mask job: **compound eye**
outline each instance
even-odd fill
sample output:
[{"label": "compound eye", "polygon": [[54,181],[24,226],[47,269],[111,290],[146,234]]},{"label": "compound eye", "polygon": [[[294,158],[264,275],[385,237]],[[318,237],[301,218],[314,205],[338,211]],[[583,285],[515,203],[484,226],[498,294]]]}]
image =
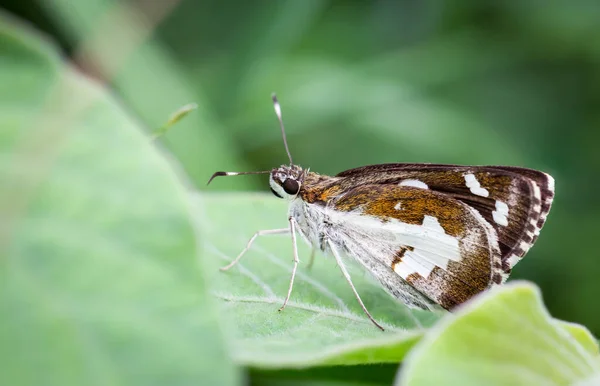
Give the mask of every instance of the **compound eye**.
[{"label": "compound eye", "polygon": [[271,189],[272,193],[276,196],[280,198],[284,198],[276,192],[272,187]]},{"label": "compound eye", "polygon": [[288,178],[283,184],[283,188],[286,193],[291,195],[295,195],[298,193],[299,189],[299,184],[296,180]]}]

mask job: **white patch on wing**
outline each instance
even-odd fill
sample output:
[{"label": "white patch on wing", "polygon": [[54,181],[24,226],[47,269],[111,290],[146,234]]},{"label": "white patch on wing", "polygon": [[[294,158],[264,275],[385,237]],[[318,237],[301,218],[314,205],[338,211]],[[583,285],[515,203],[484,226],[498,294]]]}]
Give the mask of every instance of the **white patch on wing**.
[{"label": "white patch on wing", "polygon": [[411,274],[417,273],[416,269],[415,271],[409,264],[402,262],[400,263],[395,265],[394,270],[401,277],[406,280]]},{"label": "white patch on wing", "polygon": [[529,231],[526,232],[526,234],[533,238],[535,236],[539,236],[540,232],[540,228],[537,226],[538,220],[538,219],[533,218],[531,219],[530,220],[530,224],[534,226],[534,230],[533,232]]},{"label": "white patch on wing", "polygon": [[395,210],[401,210],[401,202],[398,202],[394,207]]},{"label": "white patch on wing", "polygon": [[397,185],[402,186],[407,186],[420,188],[424,189],[428,189],[428,185],[425,183],[419,180],[413,179],[407,179],[402,181]]},{"label": "white patch on wing", "polygon": [[476,178],[474,174],[469,173],[464,175],[464,178],[467,186],[473,194],[484,197],[488,197],[490,192],[486,189],[481,187],[481,186],[479,182]]},{"label": "white patch on wing", "polygon": [[405,246],[413,246],[413,251],[407,250],[401,262],[395,265],[395,271],[405,280],[411,273],[417,273],[426,278],[428,277],[436,266],[446,270],[450,261],[459,262],[461,258],[458,239],[447,234],[441,226],[436,218],[429,216],[425,216],[422,225],[404,223],[396,219],[390,219],[384,222],[373,216],[362,215],[358,212],[342,212],[324,209],[331,225],[329,229],[329,238],[336,243],[345,245],[350,254],[362,254],[376,256],[383,261],[389,260],[390,265],[395,253]]},{"label": "white patch on wing", "polygon": [[[462,258],[461,253],[462,238],[454,237],[446,233],[436,217],[424,215],[423,224],[409,224],[394,218],[387,218],[385,222],[376,217],[363,214],[361,211],[342,212],[330,207],[306,203],[299,198],[291,201],[288,214],[296,219],[299,231],[305,240],[315,247],[322,248],[323,236],[343,253],[359,262],[380,280],[385,279],[385,271],[389,272],[396,253],[409,245],[413,250],[406,250],[401,262],[394,265],[396,273],[406,279],[411,273],[418,273],[426,279],[436,266],[447,270],[450,261],[460,262]],[[373,271],[373,265],[380,268],[380,272]],[[373,263],[367,264],[367,259]],[[493,233],[493,228],[488,225]]]},{"label": "white patch on wing", "polygon": [[502,201],[498,200],[497,199],[495,204],[496,210],[492,211],[493,220],[498,224],[502,226],[508,226],[508,221],[509,209],[507,204]]},{"label": "white patch on wing", "polygon": [[536,184],[538,183],[532,182],[533,189],[533,193],[534,197],[535,198],[541,201],[541,192],[540,187]]},{"label": "white patch on wing", "polygon": [[420,257],[409,251],[407,251],[404,256],[401,262],[395,265],[394,271],[399,274],[402,278],[406,280],[410,274],[416,273],[425,278],[428,278],[431,273],[436,265]]},{"label": "white patch on wing", "polygon": [[519,258],[518,256],[513,254],[507,260],[511,268],[515,266],[520,260],[520,256]]},{"label": "white patch on wing", "polygon": [[[395,266],[395,271],[406,279],[410,273],[416,273],[427,279],[436,266],[446,270],[450,261],[461,261],[458,239],[446,234],[444,230],[435,217],[429,216],[424,216],[423,224],[420,226],[424,236],[432,238],[431,246],[428,248],[423,247],[419,248],[413,244],[406,244],[414,247],[413,251],[407,250],[404,255],[401,262]],[[408,275],[402,276],[408,272]],[[437,248],[431,248],[433,246]]]},{"label": "white patch on wing", "polygon": [[554,192],[555,186],[555,182],[554,178],[550,175],[546,173],[543,174],[547,177],[547,188],[552,192]]}]

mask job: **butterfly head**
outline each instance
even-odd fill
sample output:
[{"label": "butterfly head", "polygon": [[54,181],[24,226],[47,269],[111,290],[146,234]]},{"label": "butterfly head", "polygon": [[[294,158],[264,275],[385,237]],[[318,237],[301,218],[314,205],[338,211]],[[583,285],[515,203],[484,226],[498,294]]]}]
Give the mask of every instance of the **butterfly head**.
[{"label": "butterfly head", "polygon": [[299,166],[291,164],[293,165],[283,165],[278,168],[273,169],[270,174],[270,186],[272,193],[278,197],[288,199],[290,200],[296,198],[300,190],[306,174],[306,171]]},{"label": "butterfly head", "polygon": [[231,172],[220,171],[213,174],[209,180],[208,185],[215,177],[222,176],[229,176],[255,174],[270,174],[270,184],[271,190],[276,197],[285,198],[291,200],[297,197],[308,171],[294,164],[289,149],[282,119],[281,110],[277,97],[273,93],[272,98],[275,112],[280,125],[284,146],[290,162],[289,165],[283,165],[270,171]]}]

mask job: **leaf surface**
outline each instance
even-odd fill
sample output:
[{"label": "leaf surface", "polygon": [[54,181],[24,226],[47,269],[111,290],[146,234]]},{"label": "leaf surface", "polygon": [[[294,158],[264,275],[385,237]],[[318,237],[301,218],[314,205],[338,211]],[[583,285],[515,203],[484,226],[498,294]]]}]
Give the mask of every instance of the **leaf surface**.
[{"label": "leaf surface", "polygon": [[239,376],[228,355],[218,323],[216,304],[208,294],[198,251],[198,236],[190,217],[190,201],[171,165],[131,117],[112,99],[107,91],[67,66],[48,42],[7,16],[0,14],[0,210],[2,217],[0,237],[0,385],[121,385],[236,384]]},{"label": "leaf surface", "polygon": [[552,319],[544,307],[539,290],[530,283],[514,282],[484,294],[435,326],[411,353],[401,369],[397,384],[414,386],[425,385],[516,385],[592,385],[600,373],[600,361],[597,345],[586,329]]},{"label": "leaf surface", "polygon": [[398,363],[425,331],[417,325],[428,326],[438,317],[430,312],[410,310],[389,295],[359,267],[349,267],[355,285],[368,309],[387,329],[382,333],[364,315],[351,290],[332,258],[317,253],[312,270],[306,269],[311,250],[298,238],[300,264],[290,301],[283,312],[277,312],[287,292],[292,266],[292,243],[289,235],[260,236],[238,265],[225,272],[218,271],[218,267],[226,265],[236,257],[257,230],[287,227],[287,208],[285,202],[269,194],[215,194],[205,193],[198,197],[198,220],[203,226],[206,258],[213,263],[211,283],[215,296],[221,300],[226,317],[235,323],[233,349],[234,355],[240,363],[261,368],[278,368],[379,363]]}]

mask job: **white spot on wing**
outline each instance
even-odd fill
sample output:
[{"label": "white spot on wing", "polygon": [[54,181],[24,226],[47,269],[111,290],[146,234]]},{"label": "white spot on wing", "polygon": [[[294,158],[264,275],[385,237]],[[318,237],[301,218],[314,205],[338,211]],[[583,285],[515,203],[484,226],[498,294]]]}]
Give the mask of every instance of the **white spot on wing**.
[{"label": "white spot on wing", "polygon": [[424,189],[428,189],[428,185],[423,182],[419,180],[413,179],[408,179],[404,180],[399,183],[399,186],[408,186],[420,188]]},{"label": "white spot on wing", "polygon": [[410,274],[416,273],[425,278],[429,276],[435,267],[436,265],[409,251],[407,251],[404,256],[401,263],[397,264],[394,270],[404,279],[407,279]]},{"label": "white spot on wing", "polygon": [[533,218],[531,219],[530,219],[529,223],[534,226],[534,232],[528,231],[525,233],[530,237],[539,236],[540,232],[540,230],[538,226],[537,227],[538,219],[534,218]]},{"label": "white spot on wing", "polygon": [[[423,251],[419,250],[416,246],[413,252],[421,255],[427,260],[444,269],[446,269],[450,260],[455,261],[460,261],[461,259],[458,239],[446,234],[443,228],[435,217],[425,215],[422,226],[426,235],[434,240],[438,241],[443,249],[440,251],[432,251],[431,248],[427,248]],[[411,254],[411,251],[406,252]]]},{"label": "white spot on wing", "polygon": [[555,188],[555,181],[553,177],[548,174],[545,173],[545,175],[547,178],[547,188],[552,192],[554,192]]},{"label": "white spot on wing", "polygon": [[406,280],[411,274],[416,273],[416,270],[412,269],[412,268],[408,263],[403,260],[401,263],[395,265],[394,270],[397,274],[399,274],[402,278]]},{"label": "white spot on wing", "polygon": [[533,187],[533,194],[536,199],[541,200],[541,192],[540,188],[537,184],[537,183],[534,182],[532,183]]},{"label": "white spot on wing", "polygon": [[423,224],[422,224],[424,228],[428,228],[433,230],[438,231],[445,233],[445,231],[436,218],[432,216],[426,215],[424,217]]},{"label": "white spot on wing", "polygon": [[398,202],[394,207],[395,210],[401,210],[401,202]]},{"label": "white spot on wing", "polygon": [[400,263],[395,266],[395,270],[401,277],[405,279],[412,273],[417,273],[425,278],[429,277],[433,270],[437,266],[446,270],[450,261],[460,261],[459,240],[446,234],[443,228],[435,217],[425,215],[422,226],[405,224],[405,226],[421,228],[404,233],[412,239],[412,241],[408,241],[406,245],[410,245],[414,247],[413,251],[406,251]]},{"label": "white spot on wing", "polygon": [[[311,226],[319,224],[326,218],[329,224],[327,236],[333,243],[343,245],[349,255],[369,256],[391,265],[394,253],[402,248],[409,246],[413,247],[412,251],[406,251],[401,262],[395,265],[394,269],[401,277],[406,278],[412,273],[418,273],[427,278],[436,266],[446,270],[450,261],[460,261],[461,257],[458,238],[448,235],[435,217],[425,216],[422,224],[410,224],[392,218],[385,222],[376,217],[362,214],[358,211],[344,212],[312,205],[304,207],[300,200],[297,204],[293,204],[290,213],[295,216],[299,216],[298,222],[302,232],[308,235],[307,239],[315,246],[318,242],[318,231]],[[296,213],[296,206],[300,206],[298,213]],[[304,215],[312,217],[304,219]],[[303,212],[306,207],[309,211]]]},{"label": "white spot on wing", "polygon": [[502,201],[498,200],[497,199],[495,205],[496,209],[492,213],[493,219],[496,223],[502,226],[508,226],[508,221],[509,209],[507,204]]},{"label": "white spot on wing", "polygon": [[464,178],[467,186],[473,194],[484,197],[488,197],[489,193],[487,189],[481,187],[480,183],[477,180],[474,174],[469,173],[464,175]]},{"label": "white spot on wing", "polygon": [[518,256],[513,254],[507,260],[511,268],[515,266],[520,260],[520,256],[519,258]]}]

